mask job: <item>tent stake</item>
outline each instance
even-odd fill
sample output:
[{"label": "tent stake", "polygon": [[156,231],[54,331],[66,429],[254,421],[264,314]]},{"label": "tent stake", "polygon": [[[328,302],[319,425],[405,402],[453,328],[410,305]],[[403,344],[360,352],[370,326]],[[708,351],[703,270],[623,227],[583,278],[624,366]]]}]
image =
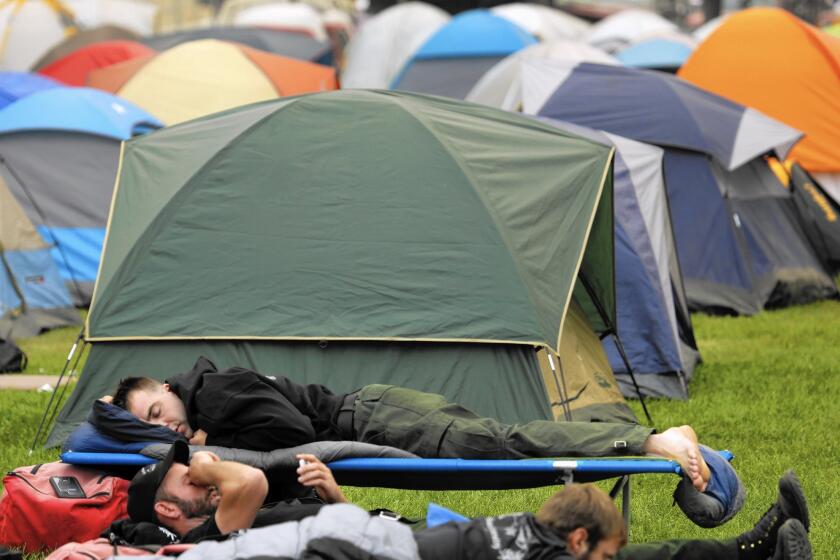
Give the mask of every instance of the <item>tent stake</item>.
[{"label": "tent stake", "polygon": [[[42,416],[39,426],[29,451],[29,455],[32,454],[37,443],[40,438],[57,393],[62,380],[66,373],[69,365],[76,351],[80,341],[83,341],[84,331],[84,327],[82,327],[68,354],[65,364],[59,376],[58,380]],[[64,388],[69,384],[69,376],[68,381]],[[78,357],[75,365],[78,365]],[[80,352],[79,357],[81,356],[82,352]],[[54,413],[51,418],[54,417]]]}]

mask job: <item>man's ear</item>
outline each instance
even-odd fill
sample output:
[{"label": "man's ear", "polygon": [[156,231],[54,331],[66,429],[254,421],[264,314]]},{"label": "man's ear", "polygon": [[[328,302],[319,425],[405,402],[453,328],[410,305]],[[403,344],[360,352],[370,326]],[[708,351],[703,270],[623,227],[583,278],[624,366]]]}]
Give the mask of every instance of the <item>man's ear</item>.
[{"label": "man's ear", "polygon": [[154,505],[154,509],[160,520],[169,520],[171,521],[176,520],[182,516],[182,510],[175,504],[168,501],[157,501]]},{"label": "man's ear", "polygon": [[567,534],[566,540],[569,551],[576,557],[582,557],[588,550],[588,532],[586,528],[582,527],[578,527]]},{"label": "man's ear", "polygon": [[166,383],[163,383],[162,386],[165,392],[172,392],[170,384]]}]

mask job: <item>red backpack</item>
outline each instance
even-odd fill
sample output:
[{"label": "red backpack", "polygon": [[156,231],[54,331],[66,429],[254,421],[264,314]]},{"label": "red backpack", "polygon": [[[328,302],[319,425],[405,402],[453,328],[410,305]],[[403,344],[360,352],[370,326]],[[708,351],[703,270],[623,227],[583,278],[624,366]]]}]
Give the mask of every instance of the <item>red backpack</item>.
[{"label": "red backpack", "polygon": [[127,517],[127,493],[129,481],[91,470],[57,462],[17,468],[3,478],[4,493],[0,501],[0,544],[33,552],[57,547],[72,541],[81,542],[96,538],[116,519]]}]

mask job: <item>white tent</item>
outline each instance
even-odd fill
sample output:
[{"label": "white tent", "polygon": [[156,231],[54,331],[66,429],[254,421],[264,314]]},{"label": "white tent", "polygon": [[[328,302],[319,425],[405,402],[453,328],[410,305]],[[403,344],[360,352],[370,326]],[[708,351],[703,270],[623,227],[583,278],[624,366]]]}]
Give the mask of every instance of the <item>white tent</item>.
[{"label": "white tent", "polygon": [[[21,4],[2,2],[0,9],[0,42],[3,46],[0,52],[0,70],[26,71],[44,54],[75,31],[65,24],[60,13],[45,0],[26,0]],[[72,15],[79,30],[109,24],[119,26],[142,35],[147,35],[152,32],[157,6],[145,0],[63,0],[62,5],[66,7]]]},{"label": "white tent", "polygon": [[420,46],[450,19],[449,15],[437,7],[421,2],[409,2],[392,6],[366,21],[358,30],[346,49],[344,65],[341,76],[342,88],[388,88],[401,69]]},{"label": "white tent", "polygon": [[653,12],[639,9],[626,9],[611,15],[592,26],[587,38],[588,43],[611,53],[635,41],[651,36],[679,32],[678,26]]},{"label": "white tent", "polygon": [[548,41],[558,39],[574,39],[583,40],[590,29],[590,24],[584,20],[547,6],[537,4],[519,3],[499,5],[491,9],[493,13],[510,21],[536,37],[542,41]]},{"label": "white tent", "polygon": [[523,97],[522,84],[522,70],[525,60],[558,60],[572,63],[581,62],[590,62],[602,64],[618,64],[617,60],[600,50],[585,43],[565,40],[557,40],[531,46],[504,59],[490,69],[473,88],[466,99],[471,101],[509,110],[518,110],[521,106]]}]

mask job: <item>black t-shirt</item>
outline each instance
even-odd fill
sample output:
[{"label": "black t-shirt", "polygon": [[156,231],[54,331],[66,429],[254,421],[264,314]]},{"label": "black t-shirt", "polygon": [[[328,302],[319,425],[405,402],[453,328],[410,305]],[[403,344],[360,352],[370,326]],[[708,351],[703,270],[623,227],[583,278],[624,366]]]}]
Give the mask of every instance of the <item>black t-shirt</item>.
[{"label": "black t-shirt", "polygon": [[[290,521],[298,521],[316,514],[324,504],[317,503],[281,502],[273,506],[262,508],[257,514],[252,527],[257,528]],[[181,539],[181,543],[195,543],[205,540],[219,540],[227,537],[220,532],[216,523],[215,516],[211,516],[202,524],[185,534]]]}]

